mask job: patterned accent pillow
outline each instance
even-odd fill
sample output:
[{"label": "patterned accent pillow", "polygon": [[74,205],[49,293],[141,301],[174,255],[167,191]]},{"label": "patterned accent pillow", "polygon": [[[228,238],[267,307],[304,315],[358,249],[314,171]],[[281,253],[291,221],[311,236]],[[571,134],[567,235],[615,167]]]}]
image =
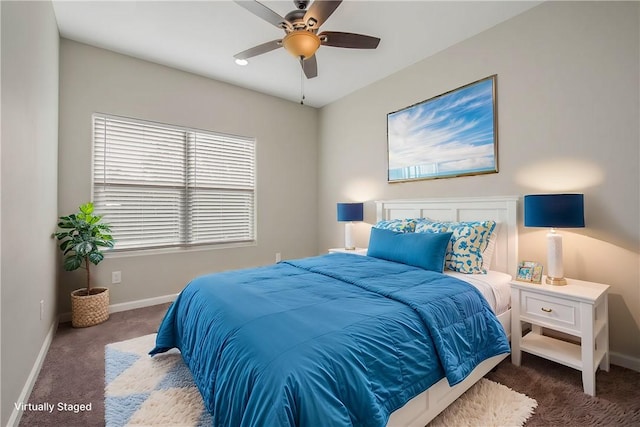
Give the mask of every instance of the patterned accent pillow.
[{"label": "patterned accent pillow", "polygon": [[414,232],[419,219],[394,219],[392,220],[382,220],[375,224],[375,228],[388,230],[405,233],[410,232]]},{"label": "patterned accent pillow", "polygon": [[427,221],[423,220],[417,226],[415,232],[439,232],[448,231],[453,233],[446,251],[445,266],[446,269],[468,274],[486,274],[486,269],[483,260],[483,253],[487,247],[490,238],[496,226],[496,222],[491,220],[485,221],[457,222],[445,222]]},{"label": "patterned accent pillow", "polygon": [[453,222],[439,221],[428,219],[423,218],[416,224],[415,231],[417,233],[429,232],[432,233],[447,232],[450,224],[453,224]]}]

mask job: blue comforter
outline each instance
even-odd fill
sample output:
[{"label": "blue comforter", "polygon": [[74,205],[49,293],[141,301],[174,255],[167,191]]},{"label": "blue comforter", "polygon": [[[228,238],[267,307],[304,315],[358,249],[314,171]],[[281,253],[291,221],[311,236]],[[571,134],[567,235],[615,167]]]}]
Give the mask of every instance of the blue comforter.
[{"label": "blue comforter", "polygon": [[449,276],[375,258],[342,254],[331,254],[281,263],[266,267],[207,275],[194,280],[183,290],[162,321],[152,355],[177,347],[191,371],[215,426],[384,426],[392,412],[445,376],[451,385],[461,382],[483,359],[510,351],[503,328],[482,296],[473,286]]}]

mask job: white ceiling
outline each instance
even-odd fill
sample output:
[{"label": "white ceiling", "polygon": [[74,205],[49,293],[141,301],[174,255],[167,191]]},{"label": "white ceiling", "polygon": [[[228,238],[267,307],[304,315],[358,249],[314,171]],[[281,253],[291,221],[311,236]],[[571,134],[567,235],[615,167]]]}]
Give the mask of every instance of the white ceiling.
[{"label": "white ceiling", "polygon": [[[256,45],[283,37],[283,31],[255,16],[232,1],[74,1],[52,0],[61,36],[70,39],[154,62],[294,101],[300,101],[301,87],[301,72],[297,60],[282,48],[250,59],[249,65],[242,67],[235,65],[233,55]],[[322,25],[321,30],[361,33],[382,38],[377,50],[356,50],[321,46],[316,55],[318,63],[318,77],[304,81],[305,105],[321,107],[527,10],[541,3],[537,1],[348,1],[343,2],[329,19]],[[282,16],[296,8],[291,0],[261,2]]]}]

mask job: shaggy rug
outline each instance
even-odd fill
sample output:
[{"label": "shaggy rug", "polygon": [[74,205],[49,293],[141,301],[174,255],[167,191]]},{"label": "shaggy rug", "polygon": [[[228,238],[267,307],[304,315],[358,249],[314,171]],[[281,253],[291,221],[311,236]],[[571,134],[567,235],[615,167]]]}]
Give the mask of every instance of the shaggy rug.
[{"label": "shaggy rug", "polygon": [[[175,350],[150,358],[147,353],[155,345],[155,334],[107,345],[105,351],[105,421],[107,427],[132,426],[212,426],[211,416],[204,408],[201,396],[193,381],[191,374],[183,362],[179,352]],[[428,425],[431,426],[522,426],[537,405],[536,401],[505,386],[483,378]]]}]

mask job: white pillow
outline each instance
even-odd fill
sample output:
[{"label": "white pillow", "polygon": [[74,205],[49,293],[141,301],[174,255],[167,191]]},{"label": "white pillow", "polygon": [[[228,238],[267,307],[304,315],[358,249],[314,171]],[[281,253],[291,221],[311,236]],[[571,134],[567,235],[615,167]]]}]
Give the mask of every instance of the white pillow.
[{"label": "white pillow", "polygon": [[489,238],[487,246],[482,254],[483,260],[483,270],[489,271],[493,263],[493,258],[496,242],[497,236],[497,232],[493,232]]}]

